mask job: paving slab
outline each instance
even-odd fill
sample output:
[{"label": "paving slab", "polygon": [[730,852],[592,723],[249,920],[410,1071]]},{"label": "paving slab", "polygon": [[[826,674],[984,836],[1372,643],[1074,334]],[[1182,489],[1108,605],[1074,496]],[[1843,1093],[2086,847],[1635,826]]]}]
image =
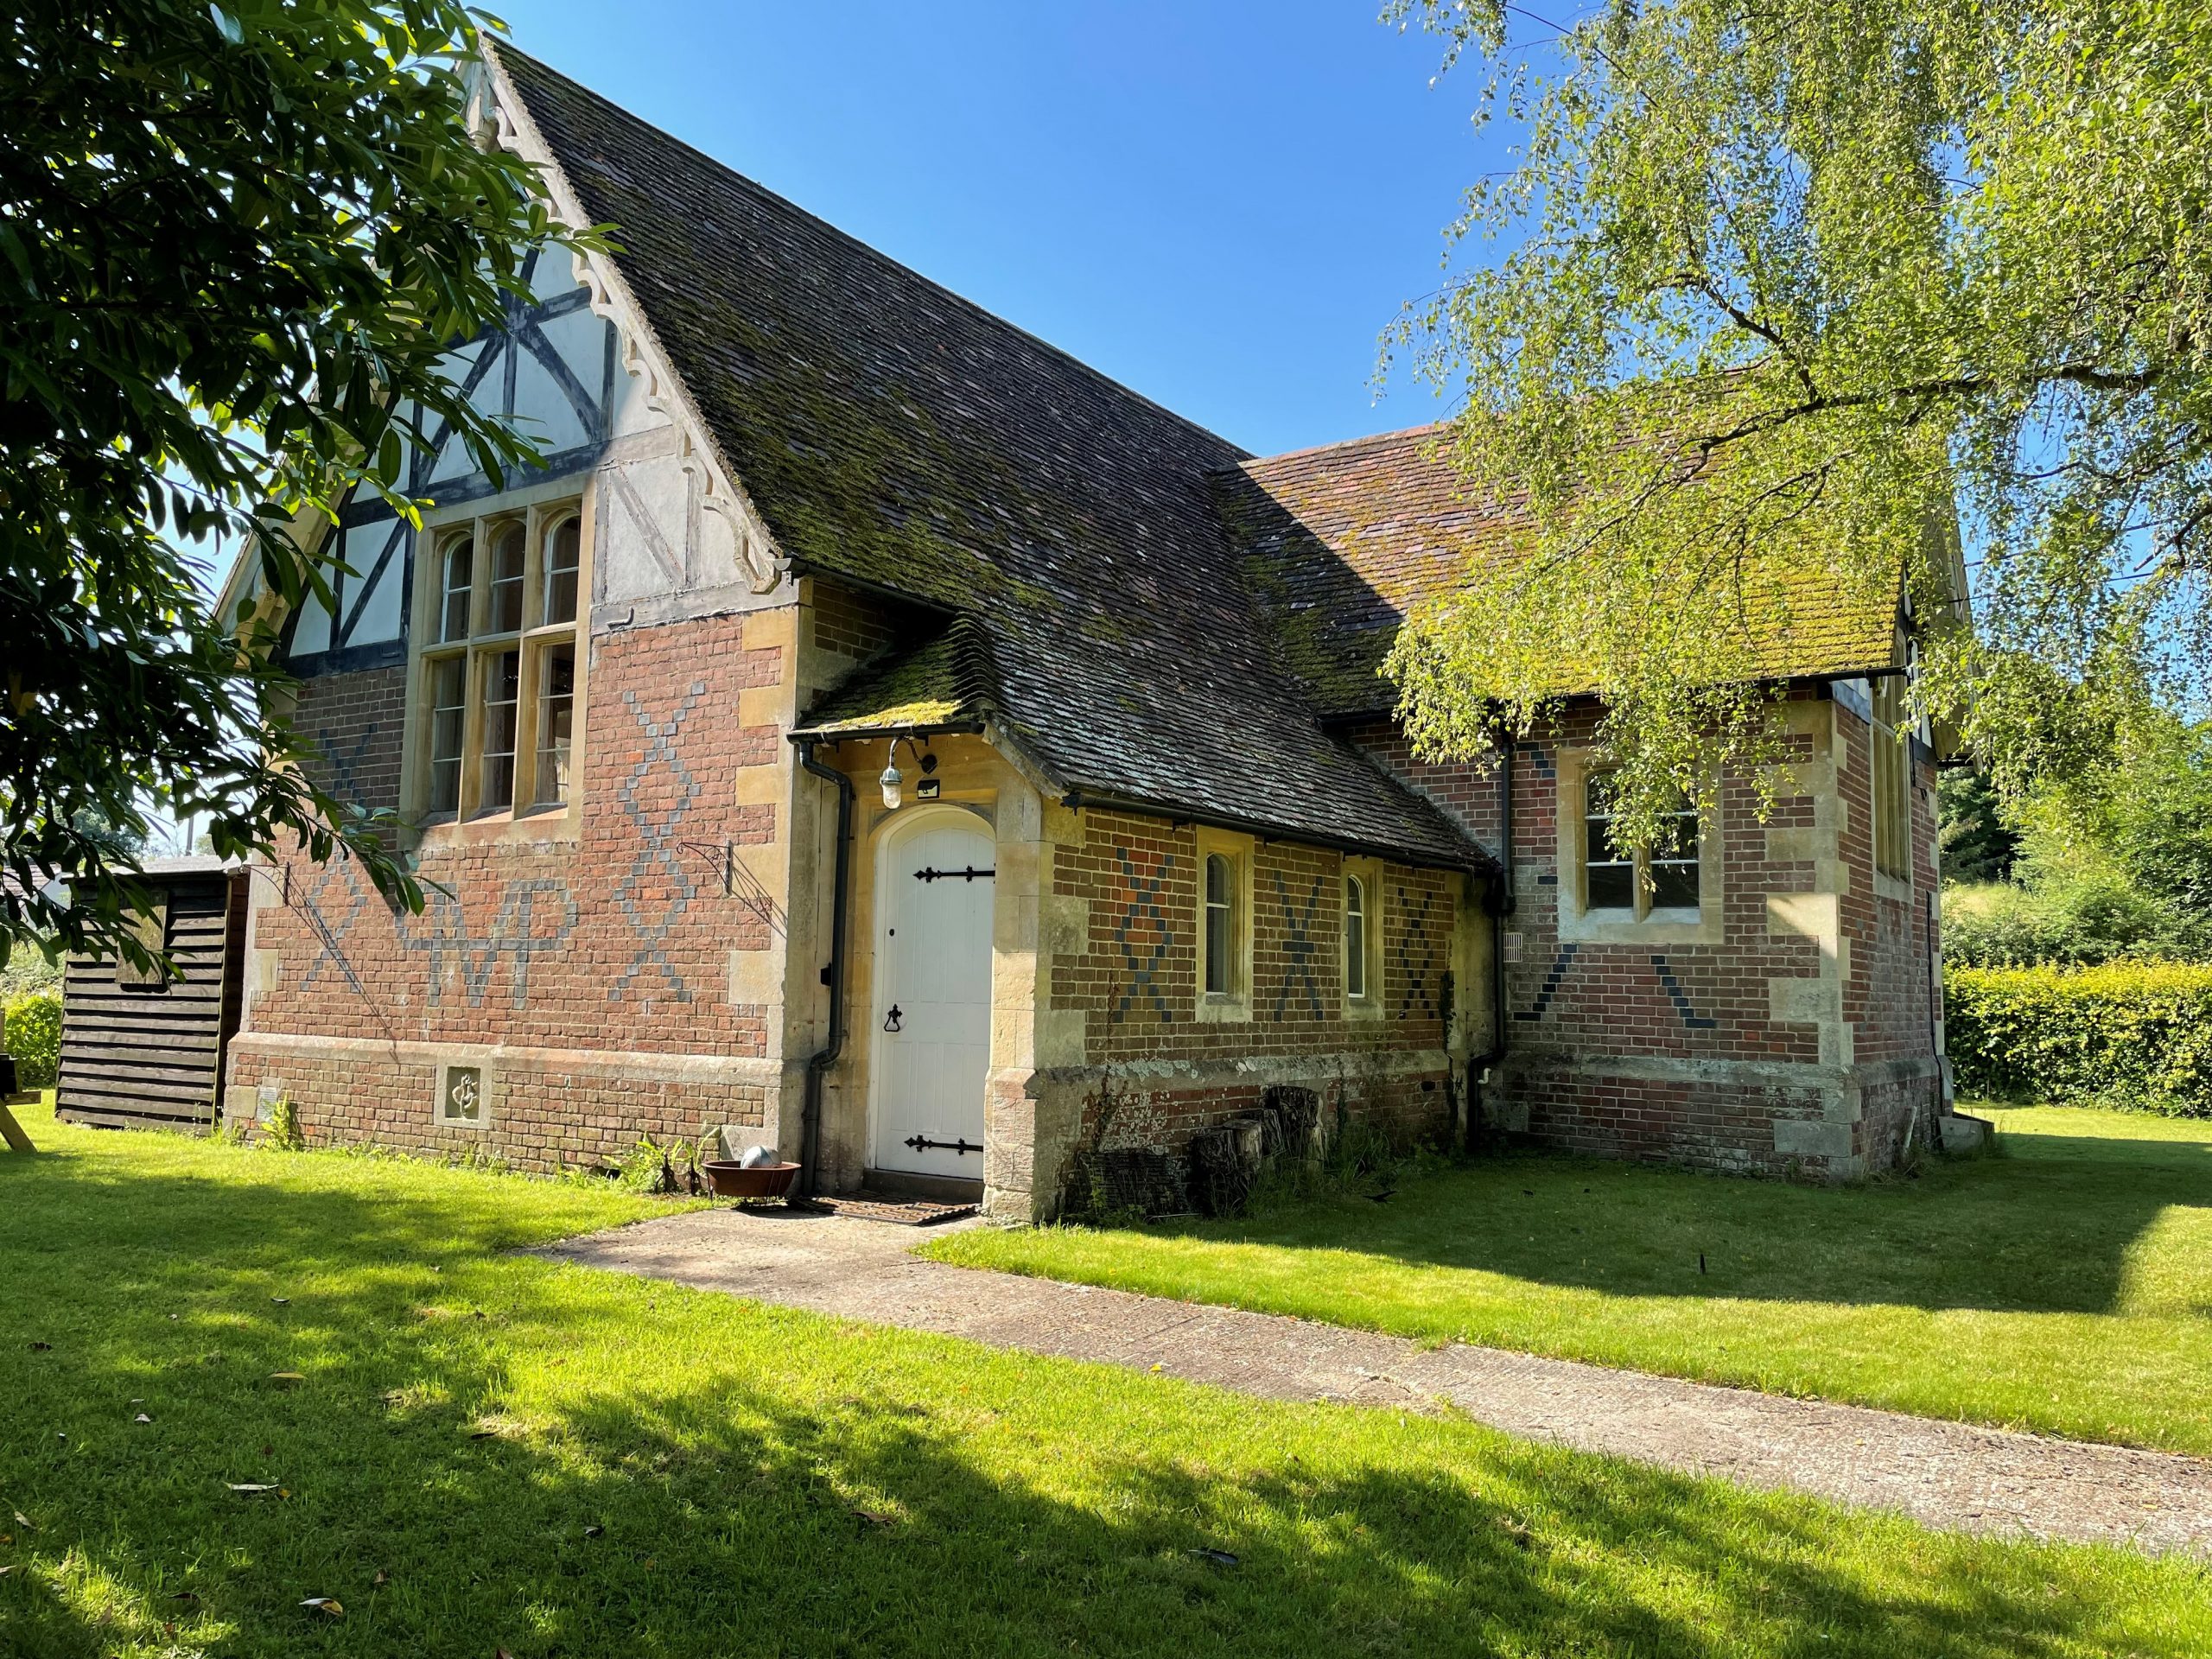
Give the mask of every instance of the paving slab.
[{"label": "paving slab", "polygon": [[963,1338],[1005,1349],[1160,1372],[1274,1400],[1337,1402],[1431,1414],[1449,1407],[1509,1433],[1682,1471],[1900,1513],[1928,1525],[1971,1532],[2128,1545],[2147,1551],[2212,1556],[2212,1461],[2068,1440],[1454,1344],[1438,1347],[1312,1321],[971,1268],[917,1258],[910,1251],[935,1233],[847,1217],[716,1209],[676,1215],[568,1241],[539,1252],[548,1257],[869,1322]]}]

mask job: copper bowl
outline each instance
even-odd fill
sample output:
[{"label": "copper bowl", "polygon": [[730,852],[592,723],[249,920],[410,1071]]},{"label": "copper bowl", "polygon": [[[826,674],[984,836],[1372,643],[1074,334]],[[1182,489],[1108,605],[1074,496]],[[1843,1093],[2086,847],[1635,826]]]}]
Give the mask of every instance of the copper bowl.
[{"label": "copper bowl", "polygon": [[782,1162],[747,1168],[733,1160],[710,1160],[701,1165],[712,1192],[718,1197],[741,1198],[781,1198],[788,1194],[802,1166],[795,1162]]}]

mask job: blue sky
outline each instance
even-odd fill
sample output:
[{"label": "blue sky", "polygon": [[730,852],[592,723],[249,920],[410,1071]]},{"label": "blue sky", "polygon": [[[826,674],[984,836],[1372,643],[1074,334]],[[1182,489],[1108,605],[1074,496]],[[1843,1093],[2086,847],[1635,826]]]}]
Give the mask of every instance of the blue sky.
[{"label": "blue sky", "polygon": [[1453,75],[1432,88],[1440,42],[1380,25],[1376,0],[1143,0],[1140,3],[776,5],[687,0],[512,0],[500,10],[518,45],[871,245],[1249,448],[1266,454],[1420,423],[1445,411],[1427,388],[1399,372],[1378,404],[1370,387],[1380,335],[1406,301],[1433,289],[1460,192],[1478,174],[1507,165],[1503,136],[1471,129],[1472,79]]}]

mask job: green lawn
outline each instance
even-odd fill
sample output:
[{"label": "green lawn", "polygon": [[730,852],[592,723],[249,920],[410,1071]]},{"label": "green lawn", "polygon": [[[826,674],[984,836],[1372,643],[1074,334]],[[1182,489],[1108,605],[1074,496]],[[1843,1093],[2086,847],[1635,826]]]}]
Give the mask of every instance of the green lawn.
[{"label": "green lawn", "polygon": [[2212,1124],[2087,1109],[1998,1110],[2005,1157],[1931,1164],[1919,1178],[1827,1189],[1541,1155],[1509,1156],[1409,1180],[1384,1204],[1357,1195],[1267,1208],[1250,1220],[1122,1230],[1047,1229],[964,1233],[930,1247],[941,1259],[1357,1325],[1427,1339],[1454,1339],[1652,1371],[2142,1446],[2212,1453]]},{"label": "green lawn", "polygon": [[[1153,1376],[995,1354],[952,1341],[863,1328],[505,1253],[651,1211],[651,1200],[463,1170],[64,1129],[38,1119],[40,1158],[0,1162],[0,1654],[46,1656],[550,1655],[1334,1653],[2044,1656],[2203,1652],[2212,1643],[2212,1572],[2114,1551],[1974,1541],[1818,1505],[1510,1441],[1477,1427],[1337,1408],[1268,1405]],[[340,1617],[300,1605],[334,1597]]]}]

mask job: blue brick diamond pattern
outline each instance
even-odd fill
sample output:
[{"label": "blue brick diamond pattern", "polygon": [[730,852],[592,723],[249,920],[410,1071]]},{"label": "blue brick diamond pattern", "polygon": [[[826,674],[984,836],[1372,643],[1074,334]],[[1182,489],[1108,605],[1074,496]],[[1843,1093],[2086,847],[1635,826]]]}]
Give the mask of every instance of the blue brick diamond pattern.
[{"label": "blue brick diamond pattern", "polygon": [[1718,1023],[1715,1018],[1699,1016],[1664,955],[1654,954],[1649,959],[1661,986],[1664,989],[1686,1028],[1693,1029],[1714,1029]]},{"label": "blue brick diamond pattern", "polygon": [[[1175,864],[1173,855],[1164,855],[1151,878],[1143,877],[1127,847],[1116,846],[1128,898],[1116,926],[1116,938],[1130,977],[1109,1013],[1112,1023],[1124,1022],[1140,995],[1147,1000],[1162,1022],[1171,1020],[1170,1011],[1156,979],[1170,950],[1172,931],[1158,897]],[[1140,957],[1138,931],[1148,924],[1154,933],[1148,954]]]},{"label": "blue brick diamond pattern", "polygon": [[1281,872],[1277,871],[1274,878],[1285,936],[1282,948],[1288,964],[1274,1011],[1275,1020],[1281,1021],[1294,993],[1302,986],[1313,1019],[1319,1020],[1324,1013],[1315,974],[1319,944],[1312,936],[1314,918],[1321,901],[1322,879],[1316,875],[1301,913],[1295,910]]},{"label": "blue brick diamond pattern", "polygon": [[[617,799],[639,835],[638,850],[630,869],[613,891],[613,899],[641,941],[631,961],[608,989],[610,1001],[635,997],[649,1008],[658,993],[639,982],[652,975],[674,1001],[689,1002],[693,997],[668,953],[667,941],[699,890],[699,883],[683,866],[677,841],[678,827],[703,791],[677,752],[682,728],[708,690],[704,683],[696,681],[667,718],[655,719],[634,691],[625,690],[624,701],[647,741],[642,757],[617,791]],[[664,773],[673,789],[659,806],[648,804],[646,785],[657,772]],[[665,896],[655,900],[653,888],[662,887]]]},{"label": "blue brick diamond pattern", "polygon": [[361,763],[367,754],[378,733],[378,724],[371,721],[350,751],[341,753],[334,746],[327,732],[318,734],[315,741],[327,765],[327,791],[344,803],[360,804],[360,796],[357,776]]},{"label": "blue brick diamond pattern", "polygon": [[[343,940],[371,902],[372,893],[350,857],[334,857],[318,867],[313,883],[296,903],[321,947],[299,983],[298,991],[304,992],[315,986],[327,968],[336,968],[358,991],[360,987],[344,953]],[[326,913],[327,901],[334,913]]]},{"label": "blue brick diamond pattern", "polygon": [[1424,892],[1415,906],[1408,891],[1402,885],[1398,890],[1399,911],[1407,922],[1400,936],[1397,955],[1403,989],[1397,1017],[1407,1020],[1427,1016],[1441,1017],[1441,1006],[1430,988],[1430,976],[1434,966],[1436,942],[1429,933],[1430,912],[1436,894]]},{"label": "blue brick diamond pattern", "polygon": [[1530,1008],[1516,1011],[1515,1017],[1517,1021],[1530,1022],[1541,1020],[1552,1001],[1557,993],[1580,950],[1579,943],[1567,943],[1561,946],[1540,988],[1538,996]]}]

